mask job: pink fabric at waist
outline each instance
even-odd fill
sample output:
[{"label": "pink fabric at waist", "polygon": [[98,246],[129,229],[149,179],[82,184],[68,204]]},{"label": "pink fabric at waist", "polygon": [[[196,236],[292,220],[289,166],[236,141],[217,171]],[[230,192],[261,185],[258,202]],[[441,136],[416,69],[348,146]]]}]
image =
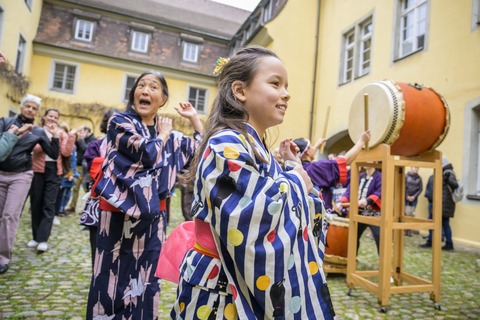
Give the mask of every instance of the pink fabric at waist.
[{"label": "pink fabric at waist", "polygon": [[210,224],[207,223],[202,220],[195,218],[194,223],[195,221],[195,234],[196,242],[201,245],[204,249],[208,250],[216,256],[218,256],[218,253],[214,239],[210,229]]}]

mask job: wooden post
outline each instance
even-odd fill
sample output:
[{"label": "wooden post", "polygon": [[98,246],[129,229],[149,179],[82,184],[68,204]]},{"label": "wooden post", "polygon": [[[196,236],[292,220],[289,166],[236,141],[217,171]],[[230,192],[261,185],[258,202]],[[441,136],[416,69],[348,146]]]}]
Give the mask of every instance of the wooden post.
[{"label": "wooden post", "polygon": [[[323,128],[322,137],[320,138],[326,138],[327,128],[331,106],[328,106]],[[323,143],[320,147],[320,151],[319,149],[320,154],[323,154],[325,145],[327,143]]]}]

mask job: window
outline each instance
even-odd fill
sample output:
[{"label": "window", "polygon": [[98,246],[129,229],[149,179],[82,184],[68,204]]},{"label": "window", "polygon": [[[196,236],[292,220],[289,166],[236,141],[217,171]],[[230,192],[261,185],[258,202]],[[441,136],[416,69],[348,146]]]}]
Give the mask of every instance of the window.
[{"label": "window", "polygon": [[25,3],[29,10],[31,11],[32,7],[32,1],[34,0],[25,0]]},{"label": "window", "polygon": [[205,113],[206,111],[206,89],[191,87],[189,87],[189,91],[188,100],[197,110],[200,113]]},{"label": "window", "polygon": [[354,48],[355,40],[355,30],[352,30],[344,36],[344,61],[343,70],[344,68],[343,75],[343,83],[352,81],[353,79]]},{"label": "window", "polygon": [[55,62],[54,65],[54,75],[53,80],[52,89],[62,91],[68,93],[73,93],[74,89],[75,82],[76,72],[77,67],[73,65],[68,65],[63,63],[59,63]]},{"label": "window", "polygon": [[17,54],[15,67],[15,71],[20,74],[22,74],[23,70],[23,66],[25,58],[26,48],[26,41],[20,34],[17,50]]},{"label": "window", "polygon": [[372,39],[373,27],[372,18],[370,17],[358,24],[357,24],[343,35],[343,45],[342,64],[340,80],[341,83],[347,83],[353,81],[354,79],[367,74],[370,72],[371,59]]},{"label": "window", "polygon": [[399,28],[398,35],[399,37],[397,55],[399,59],[412,53],[423,49],[425,45],[426,30],[428,21],[427,8],[427,0],[400,0],[399,21]]},{"label": "window", "polygon": [[360,50],[359,55],[359,76],[366,74],[370,71],[371,47],[373,26],[371,19],[362,25],[361,28]]},{"label": "window", "polygon": [[262,8],[263,14],[263,23],[266,23],[271,19],[272,15],[272,1],[270,1]]},{"label": "window", "polygon": [[134,30],[133,32],[132,30],[132,35],[131,50],[136,51],[145,53],[149,50],[148,49],[150,34]]},{"label": "window", "polygon": [[75,39],[85,41],[92,42],[94,23],[91,21],[81,19],[77,19],[76,23],[75,34]]},{"label": "window", "polygon": [[478,29],[480,26],[480,0],[472,0],[472,10],[471,29],[472,31]]},{"label": "window", "polygon": [[184,41],[183,44],[183,60],[189,62],[197,63],[198,61],[198,57],[199,45],[191,42]]},{"label": "window", "polygon": [[126,76],[125,86],[124,97],[124,101],[128,101],[129,99],[130,92],[136,80],[136,77],[130,76]]},{"label": "window", "polygon": [[1,47],[1,43],[3,32],[4,19],[4,11],[2,7],[0,5],[0,45]]}]

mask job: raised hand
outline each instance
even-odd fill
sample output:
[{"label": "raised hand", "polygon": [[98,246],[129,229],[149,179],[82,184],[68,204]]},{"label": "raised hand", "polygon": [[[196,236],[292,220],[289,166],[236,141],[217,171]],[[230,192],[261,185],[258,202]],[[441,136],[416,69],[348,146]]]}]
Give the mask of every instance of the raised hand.
[{"label": "raised hand", "polygon": [[279,152],[282,158],[286,161],[288,160],[298,162],[296,163],[301,164],[301,161],[298,155],[299,148],[298,147],[293,141],[290,137],[286,139],[282,140],[279,147]]},{"label": "raised hand", "polygon": [[197,115],[197,111],[190,102],[180,102],[178,106],[174,107],[177,112],[183,117],[190,119],[196,116]]},{"label": "raised hand", "polygon": [[364,142],[364,143],[369,141],[371,138],[371,134],[370,130],[366,130],[368,131],[363,132],[360,139]]},{"label": "raised hand", "polygon": [[56,123],[47,123],[49,124],[45,124],[45,126],[47,129],[52,135],[52,137],[57,138],[59,137],[59,129]]},{"label": "raised hand", "polygon": [[159,133],[158,138],[162,139],[165,142],[169,137],[173,129],[172,120],[171,118],[163,117],[158,117],[157,125],[157,129]]},{"label": "raised hand", "polygon": [[26,132],[31,130],[32,129],[34,125],[30,123],[26,124],[23,124],[22,127],[18,128],[15,133],[18,135],[20,135]]},{"label": "raised hand", "polygon": [[2,52],[0,52],[0,64],[7,62],[6,61],[6,59]]}]

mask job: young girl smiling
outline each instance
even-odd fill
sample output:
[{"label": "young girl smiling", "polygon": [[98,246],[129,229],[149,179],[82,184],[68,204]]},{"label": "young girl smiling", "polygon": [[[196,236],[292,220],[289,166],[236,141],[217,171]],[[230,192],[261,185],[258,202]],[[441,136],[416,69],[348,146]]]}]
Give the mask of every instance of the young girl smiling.
[{"label": "young girl smiling", "polygon": [[[282,140],[279,151],[286,162],[285,173],[264,144],[267,128],[281,124],[288,108],[288,76],[284,65],[274,53],[265,48],[253,46],[241,49],[223,65],[219,78],[219,91],[208,119],[205,136],[192,166],[195,177],[195,189],[192,209],[195,219],[196,242],[194,248],[186,253],[182,265],[176,302],[171,312],[171,319],[332,319],[334,314],[322,267],[324,235],[321,231],[321,215],[323,206],[317,195],[310,195],[313,185],[303,168],[297,155],[297,146],[289,139]],[[320,236],[320,250],[315,235]]]}]

